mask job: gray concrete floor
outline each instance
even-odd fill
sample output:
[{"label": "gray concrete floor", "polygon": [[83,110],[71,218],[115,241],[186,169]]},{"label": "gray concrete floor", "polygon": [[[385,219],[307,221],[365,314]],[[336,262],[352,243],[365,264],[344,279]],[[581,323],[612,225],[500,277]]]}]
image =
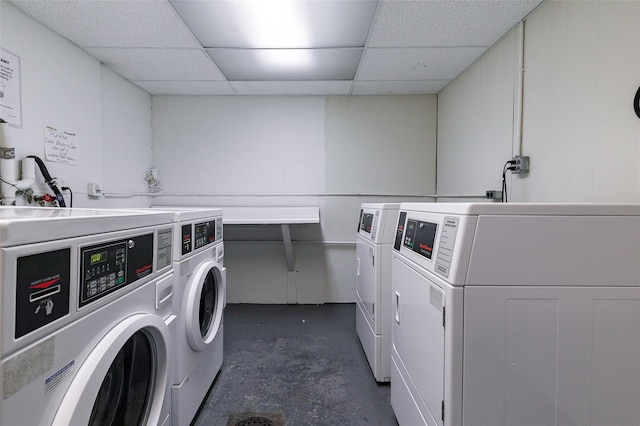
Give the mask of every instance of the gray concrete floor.
[{"label": "gray concrete floor", "polygon": [[369,425],[392,426],[397,425],[390,403],[390,384],[378,384],[373,377],[355,330],[355,304],[288,305],[229,304],[225,310],[224,325],[224,365],[193,423],[197,426],[211,425],[220,426],[234,425],[238,420],[253,415],[271,419],[275,425],[299,426],[306,425]]}]

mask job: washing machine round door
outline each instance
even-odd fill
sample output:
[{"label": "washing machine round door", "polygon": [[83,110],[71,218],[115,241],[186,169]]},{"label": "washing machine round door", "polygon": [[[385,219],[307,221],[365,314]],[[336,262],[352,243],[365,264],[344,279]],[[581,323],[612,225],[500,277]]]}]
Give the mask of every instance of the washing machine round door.
[{"label": "washing machine round door", "polygon": [[201,351],[214,340],[222,321],[224,302],[224,292],[223,273],[220,264],[214,261],[209,261],[200,264],[188,282],[184,302],[185,322],[187,339],[191,348],[196,351]]},{"label": "washing machine round door", "polygon": [[157,424],[160,420],[168,378],[168,344],[170,336],[165,323],[159,317],[146,314],[137,314],[125,319],[105,335],[80,367],[61,403],[52,424],[57,425],[136,425]]}]

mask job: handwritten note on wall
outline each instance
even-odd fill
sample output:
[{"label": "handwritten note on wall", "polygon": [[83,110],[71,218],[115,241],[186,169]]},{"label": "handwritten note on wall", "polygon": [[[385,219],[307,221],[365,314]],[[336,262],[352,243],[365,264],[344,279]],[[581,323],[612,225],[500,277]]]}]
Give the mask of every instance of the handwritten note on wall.
[{"label": "handwritten note on wall", "polygon": [[75,134],[63,131],[47,126],[45,129],[45,155],[47,160],[54,162],[73,165],[77,165],[79,158],[79,147],[78,147]]}]

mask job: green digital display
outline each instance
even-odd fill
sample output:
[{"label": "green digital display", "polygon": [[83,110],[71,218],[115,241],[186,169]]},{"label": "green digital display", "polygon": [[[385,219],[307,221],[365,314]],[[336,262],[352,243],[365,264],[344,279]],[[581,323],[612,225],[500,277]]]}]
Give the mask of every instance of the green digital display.
[{"label": "green digital display", "polygon": [[102,251],[104,252],[95,253],[91,254],[90,261],[90,265],[93,265],[107,261],[108,255],[107,251]]}]

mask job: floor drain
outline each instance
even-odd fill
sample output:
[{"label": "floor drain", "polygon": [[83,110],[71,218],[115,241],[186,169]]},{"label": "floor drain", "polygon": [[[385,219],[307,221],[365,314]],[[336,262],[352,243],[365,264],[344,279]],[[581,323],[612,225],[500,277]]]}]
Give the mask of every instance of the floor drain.
[{"label": "floor drain", "polygon": [[226,426],[283,426],[285,425],[283,412],[244,412],[240,413],[235,413],[230,415]]},{"label": "floor drain", "polygon": [[234,425],[237,426],[275,426],[275,423],[271,420],[267,418],[263,417],[256,416],[252,416],[241,420]]}]

